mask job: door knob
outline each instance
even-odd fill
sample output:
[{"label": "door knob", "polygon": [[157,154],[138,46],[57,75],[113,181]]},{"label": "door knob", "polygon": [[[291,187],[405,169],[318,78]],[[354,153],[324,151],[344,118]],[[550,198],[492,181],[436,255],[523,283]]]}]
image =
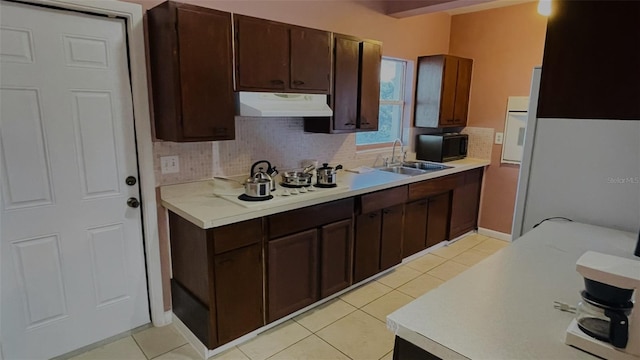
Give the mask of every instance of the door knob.
[{"label": "door knob", "polygon": [[133,176],[128,176],[125,181],[126,184],[130,186],[131,186],[135,185],[137,181],[135,177]]},{"label": "door knob", "polygon": [[130,207],[134,208],[138,208],[140,204],[139,200],[133,197],[132,197],[127,200],[127,205]]}]

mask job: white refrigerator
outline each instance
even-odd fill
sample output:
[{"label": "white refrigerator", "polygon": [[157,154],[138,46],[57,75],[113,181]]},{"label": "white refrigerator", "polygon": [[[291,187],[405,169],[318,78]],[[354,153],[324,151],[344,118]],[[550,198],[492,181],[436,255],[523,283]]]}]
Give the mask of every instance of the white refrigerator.
[{"label": "white refrigerator", "polygon": [[624,230],[637,233],[640,227],[640,121],[624,120],[564,119],[536,118],[541,68],[534,68],[523,155],[520,171],[512,233],[515,240],[543,220],[552,217],[563,217],[575,221]]}]

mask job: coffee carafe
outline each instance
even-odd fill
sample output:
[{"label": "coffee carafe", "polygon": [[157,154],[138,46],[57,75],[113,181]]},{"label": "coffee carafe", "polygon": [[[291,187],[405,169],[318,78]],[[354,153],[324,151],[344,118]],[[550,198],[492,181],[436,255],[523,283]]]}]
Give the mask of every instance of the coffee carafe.
[{"label": "coffee carafe", "polygon": [[576,317],[567,330],[565,343],[606,359],[640,359],[640,314],[639,303],[634,308],[634,296],[638,300],[638,290],[640,286],[640,261],[589,251],[582,255],[577,262],[577,271],[584,277],[585,289],[581,293],[581,300],[577,307]]}]

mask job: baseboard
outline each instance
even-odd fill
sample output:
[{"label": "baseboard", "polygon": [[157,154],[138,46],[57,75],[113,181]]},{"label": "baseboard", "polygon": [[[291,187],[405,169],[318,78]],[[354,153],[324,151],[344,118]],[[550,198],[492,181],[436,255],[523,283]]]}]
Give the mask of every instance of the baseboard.
[{"label": "baseboard", "polygon": [[497,239],[511,242],[512,240],[512,235],[510,234],[504,233],[489,229],[483,228],[478,228],[478,234],[490,237]]}]

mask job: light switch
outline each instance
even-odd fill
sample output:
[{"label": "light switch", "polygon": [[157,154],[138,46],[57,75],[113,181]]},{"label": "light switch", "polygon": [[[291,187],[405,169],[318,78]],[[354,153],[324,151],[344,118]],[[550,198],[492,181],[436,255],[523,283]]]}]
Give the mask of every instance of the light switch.
[{"label": "light switch", "polygon": [[165,157],[160,157],[161,165],[161,173],[163,174],[178,173],[179,171],[179,157],[177,156],[163,156]]},{"label": "light switch", "polygon": [[496,132],[495,135],[495,144],[503,144],[503,137],[504,133],[502,132]]}]

